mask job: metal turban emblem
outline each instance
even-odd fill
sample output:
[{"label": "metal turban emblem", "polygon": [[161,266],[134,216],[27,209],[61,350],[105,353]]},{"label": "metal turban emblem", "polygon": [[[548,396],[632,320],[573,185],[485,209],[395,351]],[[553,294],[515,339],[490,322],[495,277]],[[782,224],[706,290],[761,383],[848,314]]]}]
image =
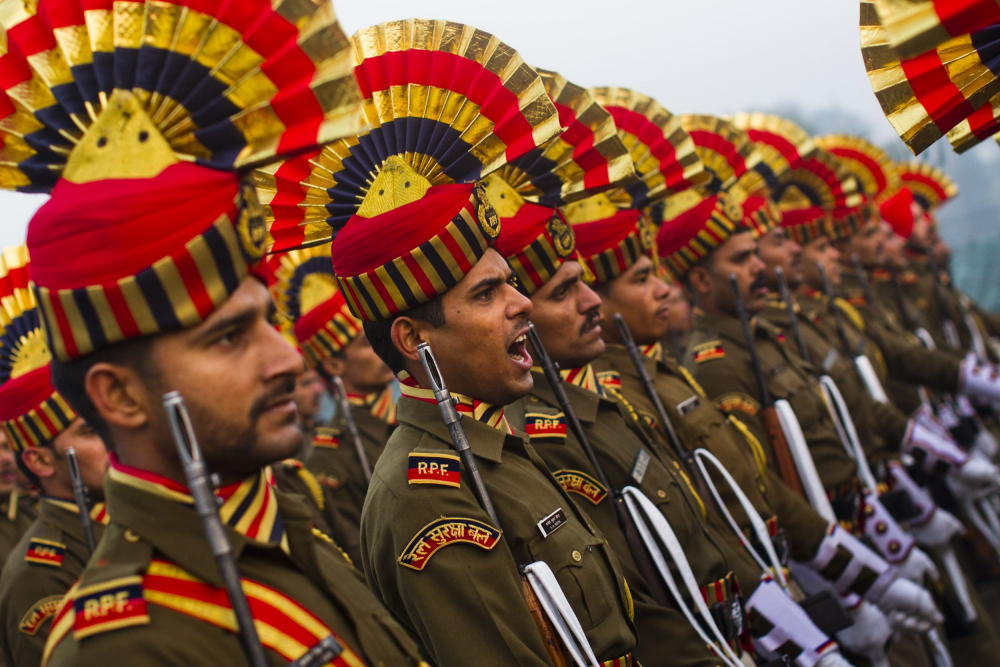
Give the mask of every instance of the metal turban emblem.
[{"label": "metal turban emblem", "polygon": [[246,256],[252,263],[256,263],[263,258],[266,249],[267,233],[264,211],[259,202],[255,187],[250,179],[243,179],[240,184],[239,209],[235,226],[242,250]]},{"label": "metal turban emblem", "polygon": [[499,236],[500,230],[500,219],[487,197],[485,184],[480,182],[475,185],[475,195],[478,202],[477,215],[483,232],[488,236],[490,240],[494,240]]},{"label": "metal turban emblem", "polygon": [[573,251],[575,247],[575,236],[570,226],[566,224],[558,214],[552,216],[548,224],[548,231],[552,239],[553,246],[557,254],[560,258],[564,258],[570,255]]}]

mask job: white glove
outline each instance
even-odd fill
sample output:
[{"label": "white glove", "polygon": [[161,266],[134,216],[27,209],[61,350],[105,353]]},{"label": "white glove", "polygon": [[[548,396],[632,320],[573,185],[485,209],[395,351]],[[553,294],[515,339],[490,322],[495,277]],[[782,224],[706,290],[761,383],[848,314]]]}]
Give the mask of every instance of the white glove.
[{"label": "white glove", "polygon": [[914,547],[904,561],[898,565],[899,576],[922,586],[928,578],[934,581],[940,581],[940,575],[936,566],[929,556],[918,548]]},{"label": "white glove", "polygon": [[903,615],[913,618],[919,625],[916,629],[923,631],[933,625],[942,623],[944,619],[936,606],[930,593],[911,581],[898,578],[891,583],[877,602],[878,607],[892,618],[894,612],[899,612]]},{"label": "white glove", "polygon": [[929,521],[921,525],[911,525],[911,529],[920,546],[932,549],[943,549],[948,548],[953,537],[960,534],[964,534],[964,526],[955,516],[941,508],[937,508]]},{"label": "white glove", "polygon": [[961,500],[979,497],[993,488],[1000,486],[1000,472],[995,465],[978,455],[973,455],[959,467],[953,467],[946,479],[949,486],[955,495]]},{"label": "white glove", "polygon": [[852,663],[850,663],[841,655],[839,651],[833,651],[820,658],[820,660],[816,663],[816,667],[853,667]]},{"label": "white glove", "polygon": [[885,647],[892,635],[893,631],[887,618],[875,605],[863,601],[857,608],[849,612],[854,622],[853,625],[837,633],[836,639],[844,648],[854,654],[866,657],[874,663],[882,662],[879,657],[884,660]]},{"label": "white glove", "polygon": [[971,450],[989,461],[994,461],[1000,448],[996,439],[986,428],[981,428],[977,434]]}]

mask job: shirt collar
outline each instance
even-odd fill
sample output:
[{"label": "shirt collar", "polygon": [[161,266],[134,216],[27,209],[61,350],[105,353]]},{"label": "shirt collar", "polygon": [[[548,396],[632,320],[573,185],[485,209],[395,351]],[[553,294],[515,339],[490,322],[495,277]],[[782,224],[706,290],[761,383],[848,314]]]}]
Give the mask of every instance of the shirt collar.
[{"label": "shirt collar", "polygon": [[[460,414],[473,417],[477,421],[499,431],[504,434],[511,434],[513,431],[504,416],[504,411],[503,407],[456,393],[450,393],[456,404],[456,409]],[[415,380],[405,370],[399,373],[400,388],[402,396],[420,401],[437,405],[437,400],[432,390],[420,387]]]},{"label": "shirt collar", "polygon": [[658,341],[650,345],[640,346],[640,351],[645,358],[658,362],[663,362],[663,351],[662,344]]},{"label": "shirt collar", "polygon": [[348,402],[353,406],[361,408],[368,409],[371,415],[389,424],[396,424],[396,402],[391,388],[388,386],[381,391],[368,394],[357,394],[347,393]]},{"label": "shirt collar", "polygon": [[[75,501],[47,496],[41,496],[40,499],[42,503],[51,505],[74,514],[79,515],[79,509]],[[100,502],[95,504],[91,507],[90,514],[91,520],[107,526],[110,520],[105,503]]]},{"label": "shirt collar", "polygon": [[[601,397],[605,397],[605,392],[603,387],[599,381],[592,365],[588,364],[582,367],[560,370],[560,374],[566,383],[596,394]],[[542,372],[541,368],[532,368],[533,372],[540,373]]]},{"label": "shirt collar", "polygon": [[[223,501],[218,509],[222,522],[247,539],[262,544],[279,546],[288,554],[289,549],[283,521],[274,492],[273,481],[267,469],[259,471],[243,480],[215,490],[215,495]],[[154,473],[121,464],[114,454],[110,454],[108,476],[113,481],[180,504],[190,505],[194,504],[188,488],[172,480]]]}]

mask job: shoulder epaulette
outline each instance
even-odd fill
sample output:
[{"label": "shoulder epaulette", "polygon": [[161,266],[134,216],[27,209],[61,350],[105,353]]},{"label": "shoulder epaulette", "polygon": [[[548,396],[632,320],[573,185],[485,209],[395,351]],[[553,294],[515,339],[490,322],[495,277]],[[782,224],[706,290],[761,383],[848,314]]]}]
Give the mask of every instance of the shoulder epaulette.
[{"label": "shoulder epaulette", "polygon": [[316,429],[313,439],[313,445],[315,446],[335,448],[339,446],[339,438],[341,433],[338,429],[323,427]]},{"label": "shoulder epaulette", "polygon": [[149,619],[143,589],[143,576],[133,575],[78,588],[73,597],[73,636],[78,640],[96,634],[132,626],[149,624]]},{"label": "shoulder epaulette", "polygon": [[24,559],[26,562],[46,565],[61,568],[66,550],[66,545],[56,541],[39,538],[31,538],[29,541],[29,546]]},{"label": "shoulder epaulette", "polygon": [[567,420],[564,412],[553,409],[549,412],[525,412],[525,432],[531,439],[550,438],[566,439],[567,435]]},{"label": "shoulder epaulette", "polygon": [[621,385],[621,376],[617,371],[611,370],[601,371],[596,373],[597,380],[604,388],[620,389]]}]

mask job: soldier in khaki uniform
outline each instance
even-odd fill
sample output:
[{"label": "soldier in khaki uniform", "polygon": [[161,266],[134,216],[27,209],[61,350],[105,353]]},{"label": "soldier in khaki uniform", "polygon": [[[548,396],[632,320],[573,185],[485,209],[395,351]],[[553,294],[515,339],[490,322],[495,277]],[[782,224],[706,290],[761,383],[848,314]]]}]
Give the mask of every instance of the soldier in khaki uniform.
[{"label": "soldier in khaki uniform", "polygon": [[[333,634],[346,664],[421,665],[419,646],[379,603],[330,538],[313,527],[311,510],[299,496],[285,494],[268,484],[266,467],[294,455],[302,444],[294,400],[295,379],[302,370],[301,358],[271,325],[274,306],[260,272],[267,241],[264,213],[249,182],[234,169],[275,159],[275,150],[302,151],[355,125],[349,120],[331,124],[326,118],[353,118],[354,107],[323,109],[311,88],[295,85],[296,116],[245,135],[228,114],[214,115],[216,135],[202,143],[190,133],[171,144],[151,118],[156,114],[128,90],[109,90],[76,144],[67,144],[36,189],[52,188],[52,196],[31,220],[28,233],[32,285],[52,358],[51,383],[68,405],[99,434],[111,453],[104,497],[112,519],[85,570],[55,611],[41,664],[57,667],[117,664],[249,665],[218,566],[193,502],[162,401],[165,393],[177,390],[185,400],[207,473],[217,477],[220,516],[268,664],[287,665]],[[239,16],[282,28],[269,34],[278,53],[331,74],[343,63],[347,41],[328,6],[289,24],[277,8],[235,4],[211,21],[241,49],[240,32],[227,17]],[[223,105],[234,112],[248,102],[282,116],[294,77],[280,76],[254,98],[234,98]],[[204,102],[215,109],[222,98],[208,94],[173,114],[183,126]],[[31,9],[11,19],[21,30],[48,30]],[[179,82],[150,63],[143,73],[168,88]],[[326,46],[304,54],[297,24]],[[44,118],[68,118],[72,112],[51,99]],[[222,90],[225,86],[203,68],[200,89]],[[358,99],[348,70],[340,100]],[[102,63],[118,71],[127,66],[117,52]],[[49,404],[34,414],[50,418],[58,414]],[[251,63],[244,75],[258,81],[262,75]],[[194,28],[185,24],[176,35],[186,41]],[[25,67],[5,60],[0,70]],[[149,30],[160,19],[148,16]]]},{"label": "soldier in khaki uniform", "polygon": [[0,429],[0,570],[8,558],[10,553],[21,537],[37,516],[37,499],[31,494],[22,489],[18,483],[18,474],[15,454],[4,431]]},{"label": "soldier in khaki uniform", "polygon": [[[329,244],[293,251],[278,255],[272,290],[277,307],[293,322],[294,337],[308,367],[316,371],[329,383],[338,376],[344,384],[354,423],[358,429],[368,466],[373,467],[395,425],[395,402],[390,385],[393,375],[372,349],[362,329],[361,321],[353,316],[338,289],[329,261]],[[344,415],[337,414],[329,424],[317,426],[312,432],[305,464],[319,481],[329,504],[349,525],[359,526],[368,482]]]},{"label": "soldier in khaki uniform", "polygon": [[[326,189],[325,209],[339,213],[329,222],[338,231],[331,247],[334,274],[353,316],[362,320],[373,349],[400,379],[401,392],[396,415],[398,423],[376,463],[361,518],[362,562],[371,588],[401,622],[416,634],[437,665],[550,665],[547,648],[525,601],[520,567],[542,560],[551,568],[599,661],[611,665],[630,665],[637,638],[631,619],[633,603],[622,571],[604,536],[560,486],[523,433],[512,431],[503,408],[531,390],[531,360],[524,346],[531,303],[508,284],[512,273],[494,246],[501,224],[478,178],[558,133],[558,117],[535,72],[522,64],[516,91],[501,89],[497,95],[538,95],[506,110],[507,129],[518,128],[516,135],[493,136],[494,109],[486,105],[473,125],[487,134],[473,146],[440,120],[420,119],[399,103],[391,106],[407,123],[388,121],[355,141],[335,144],[294,172],[309,174],[307,181],[338,184]],[[417,352],[421,342],[428,342],[462,418],[460,423],[499,521],[494,523],[473,492],[473,480],[458,457]],[[396,32],[405,25],[399,22],[361,31],[356,40],[364,59],[358,72],[377,65],[388,47],[395,62],[422,62],[428,53],[408,41],[380,39],[378,31]],[[458,78],[456,60],[437,58],[439,82]],[[400,100],[421,100],[429,93],[425,87],[413,83]],[[378,176],[369,184],[354,180],[356,168]],[[435,35],[435,22],[420,22],[419,34]],[[496,49],[517,64],[521,60],[506,44]],[[476,61],[459,58],[464,67],[481,67]],[[450,90],[450,100],[463,100],[459,90]],[[449,31],[473,29],[449,23]],[[530,105],[532,115],[518,115]]]}]

